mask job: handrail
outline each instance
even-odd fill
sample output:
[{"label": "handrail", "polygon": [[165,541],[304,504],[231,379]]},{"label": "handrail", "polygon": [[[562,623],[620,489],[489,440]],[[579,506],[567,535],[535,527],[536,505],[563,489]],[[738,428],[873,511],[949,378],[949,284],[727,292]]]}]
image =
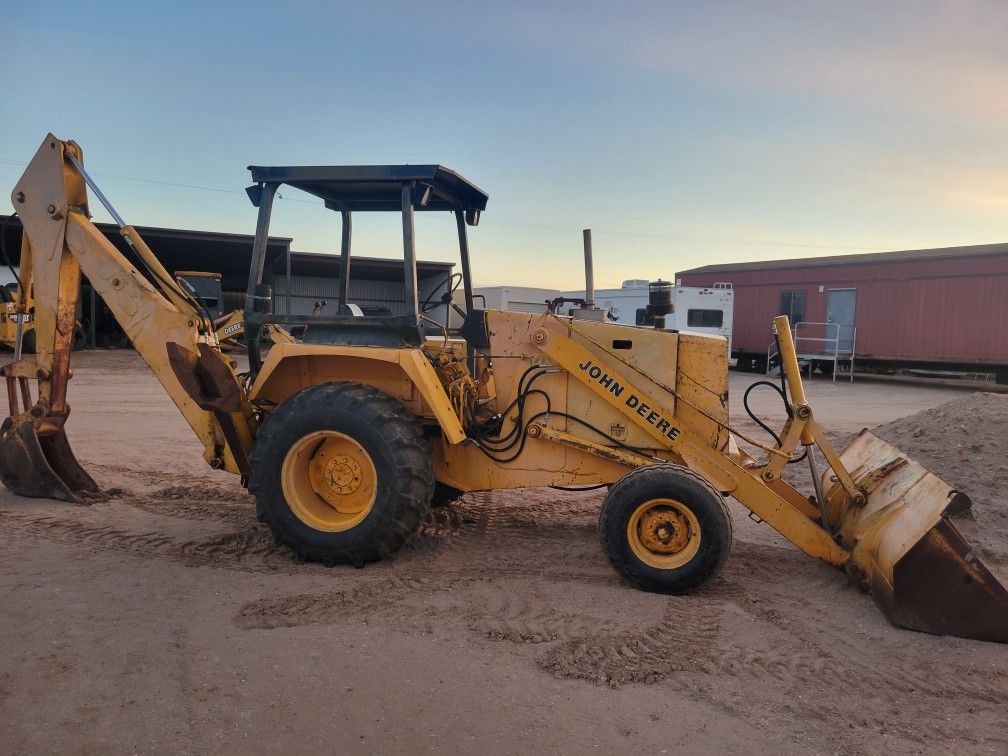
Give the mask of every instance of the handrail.
[{"label": "handrail", "polygon": [[[811,357],[816,356],[833,361],[833,381],[835,382],[841,360],[849,362],[850,368],[849,380],[853,381],[856,326],[850,325],[852,331],[850,349],[840,349],[840,328],[849,326],[843,323],[800,321],[793,324],[791,330],[796,353],[808,359],[810,376],[813,363]],[[775,340],[768,345],[767,356],[767,373],[769,376],[772,357],[778,353]],[[826,335],[822,337],[804,335],[800,333],[803,327],[807,329],[812,327],[823,328]],[[799,344],[803,343],[810,345],[803,350]],[[817,349],[814,345],[822,345],[822,349]]]}]

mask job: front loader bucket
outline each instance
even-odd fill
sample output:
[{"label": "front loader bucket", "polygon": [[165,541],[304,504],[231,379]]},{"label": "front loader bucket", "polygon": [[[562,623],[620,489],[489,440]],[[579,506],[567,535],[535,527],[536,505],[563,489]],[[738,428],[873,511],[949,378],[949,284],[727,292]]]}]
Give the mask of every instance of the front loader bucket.
[{"label": "front loader bucket", "polygon": [[1008,591],[964,539],[948,516],[970,508],[969,497],[955,490],[915,460],[865,429],[854,439],[841,456],[842,463],[867,498],[863,507],[849,501],[842,489],[831,480],[829,470],[824,477],[824,489],[834,483],[827,496],[831,519],[843,546],[852,552],[846,569],[872,596],[892,624],[920,631],[989,641],[1008,642]]},{"label": "front loader bucket", "polygon": [[0,439],[0,479],[7,488],[18,495],[37,498],[51,498],[76,503],[98,495],[100,490],[94,480],[85,472],[76,459],[62,428],[48,435],[39,436],[31,420],[25,419],[4,430]]}]

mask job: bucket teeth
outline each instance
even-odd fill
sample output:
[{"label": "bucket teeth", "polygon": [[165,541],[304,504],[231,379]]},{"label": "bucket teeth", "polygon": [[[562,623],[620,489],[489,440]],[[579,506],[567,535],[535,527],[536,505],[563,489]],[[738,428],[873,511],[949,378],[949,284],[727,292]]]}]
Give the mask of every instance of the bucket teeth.
[{"label": "bucket teeth", "polygon": [[98,486],[77,461],[62,428],[48,435],[40,437],[30,419],[25,419],[8,428],[0,439],[0,479],[7,488],[18,495],[36,498],[50,498],[77,503],[101,493]]},{"label": "bucket teeth", "polygon": [[948,517],[969,508],[969,497],[950,486],[909,456],[868,431],[862,431],[841,455],[842,462],[866,497],[865,505],[859,507],[847,500],[835,485],[828,496],[841,543],[852,552],[846,570],[868,590],[891,623],[895,625],[924,632],[1008,643],[1008,591],[983,563]]}]

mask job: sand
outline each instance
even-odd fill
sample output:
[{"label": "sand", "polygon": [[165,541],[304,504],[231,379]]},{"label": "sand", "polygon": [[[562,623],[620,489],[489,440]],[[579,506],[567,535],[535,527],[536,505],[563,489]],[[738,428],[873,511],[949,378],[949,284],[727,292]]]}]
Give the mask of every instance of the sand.
[{"label": "sand", "polygon": [[880,426],[876,431],[883,438],[914,457],[954,487],[967,493],[973,502],[969,515],[955,518],[956,525],[972,544],[977,547],[986,563],[1008,584],[1008,394],[976,393]]},{"label": "sand", "polygon": [[[915,752],[1004,753],[1008,748],[1008,647],[897,630],[841,573],[807,557],[732,503],[736,539],[726,567],[717,578],[690,597],[665,597],[635,591],[620,582],[601,554],[595,527],[602,495],[538,489],[469,495],[437,511],[395,559],[359,570],[296,563],[254,520],[252,503],[233,476],[208,470],[188,427],[133,353],[76,354],[69,433],[77,455],[113,497],[88,507],[17,498],[0,489],[0,637],[0,750],[7,752],[126,750],[161,752],[245,751],[526,753],[532,750],[704,753],[718,751],[830,753]],[[975,497],[974,530],[987,561],[1005,565],[1004,398],[928,387],[816,381],[808,389],[819,418],[841,441],[864,426],[888,423],[880,432]],[[732,410],[742,426],[756,432],[737,404],[750,377],[732,374]],[[753,403],[771,415],[775,402],[761,398]],[[967,419],[981,407],[984,422]]]}]

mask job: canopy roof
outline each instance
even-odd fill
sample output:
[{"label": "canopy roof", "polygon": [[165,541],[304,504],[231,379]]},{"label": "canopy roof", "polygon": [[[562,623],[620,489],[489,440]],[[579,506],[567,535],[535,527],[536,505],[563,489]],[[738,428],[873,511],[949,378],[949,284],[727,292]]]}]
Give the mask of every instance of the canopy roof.
[{"label": "canopy roof", "polygon": [[420,187],[431,187],[431,196],[426,204],[420,205],[421,191],[414,192],[414,205],[416,210],[482,211],[486,207],[488,195],[456,172],[439,165],[371,165],[367,166],[298,166],[278,167],[248,166],[254,181],[260,183],[287,184],[320,198],[332,209],[355,211],[399,211],[401,207],[401,184],[414,181]]}]

